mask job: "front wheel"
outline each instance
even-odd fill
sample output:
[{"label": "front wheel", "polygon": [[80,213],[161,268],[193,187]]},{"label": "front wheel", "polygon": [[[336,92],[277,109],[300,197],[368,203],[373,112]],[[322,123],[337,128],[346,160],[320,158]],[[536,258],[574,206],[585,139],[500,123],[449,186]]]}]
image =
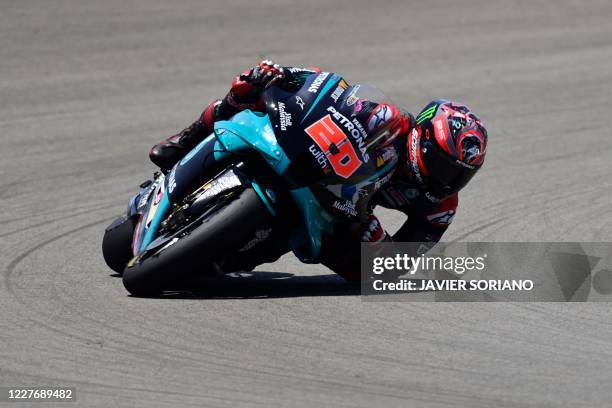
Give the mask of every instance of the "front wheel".
[{"label": "front wheel", "polygon": [[174,239],[151,255],[147,254],[134,262],[130,262],[123,273],[123,284],[130,294],[140,297],[151,296],[158,296],[166,289],[188,277],[191,273],[202,267],[211,263],[238,248],[250,239],[257,230],[270,227],[272,220],[271,215],[257,194],[253,189],[249,188],[243,191],[234,199],[208,216],[201,224],[187,234]]}]

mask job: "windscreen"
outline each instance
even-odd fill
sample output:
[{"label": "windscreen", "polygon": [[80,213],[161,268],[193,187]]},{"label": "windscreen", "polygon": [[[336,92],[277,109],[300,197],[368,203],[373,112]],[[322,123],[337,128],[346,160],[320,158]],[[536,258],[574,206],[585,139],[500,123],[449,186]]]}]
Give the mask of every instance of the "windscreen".
[{"label": "windscreen", "polygon": [[342,111],[349,114],[352,117],[358,117],[368,127],[368,136],[365,142],[367,150],[371,151],[383,145],[390,143],[394,138],[398,136],[399,123],[400,119],[397,114],[397,109],[395,105],[387,95],[375,86],[364,84],[357,84],[350,87],[342,98],[341,107]]}]

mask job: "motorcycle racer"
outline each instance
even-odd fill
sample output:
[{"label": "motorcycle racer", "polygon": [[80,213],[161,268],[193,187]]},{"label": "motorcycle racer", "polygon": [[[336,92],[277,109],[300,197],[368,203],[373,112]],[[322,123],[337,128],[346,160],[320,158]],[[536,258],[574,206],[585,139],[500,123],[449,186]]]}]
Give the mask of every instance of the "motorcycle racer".
[{"label": "motorcycle racer", "polygon": [[[348,280],[358,280],[360,242],[399,241],[433,243],[438,242],[452,221],[458,205],[458,191],[465,186],[483,164],[487,145],[487,132],[481,120],[464,105],[440,99],[430,102],[416,117],[394,105],[386,104],[365,104],[362,114],[369,130],[373,130],[386,123],[392,123],[392,136],[387,144],[378,150],[375,160],[385,163],[389,157],[397,157],[397,168],[370,201],[372,209],[377,205],[403,212],[408,218],[391,238],[376,217],[371,212],[367,221],[339,233],[337,238],[322,252],[322,263]],[[265,109],[262,96],[264,90],[272,86],[277,86],[288,92],[294,92],[301,88],[310,76],[322,74],[320,68],[284,67],[267,60],[235,77],[228,93],[223,99],[212,101],[192,125],[155,145],[149,154],[152,161],[164,171],[168,170],[214,130],[214,121],[225,120],[245,109],[260,111]],[[264,262],[272,262],[289,249],[281,244],[270,240],[242,254],[241,259],[225,263],[220,267],[226,272],[242,269],[248,270]]]}]

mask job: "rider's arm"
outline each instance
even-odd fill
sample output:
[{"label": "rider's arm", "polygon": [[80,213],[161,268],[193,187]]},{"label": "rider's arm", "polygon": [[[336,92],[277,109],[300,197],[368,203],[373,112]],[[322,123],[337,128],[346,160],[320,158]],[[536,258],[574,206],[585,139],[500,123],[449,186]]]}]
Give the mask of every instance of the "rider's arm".
[{"label": "rider's arm", "polygon": [[458,203],[458,195],[455,193],[441,202],[435,209],[423,212],[411,209],[406,210],[408,217],[407,221],[401,227],[393,236],[393,241],[408,242],[421,242],[434,244],[438,242],[452,221],[454,217]]},{"label": "rider's arm", "polygon": [[277,85],[283,89],[292,90],[299,89],[310,75],[320,73],[321,69],[314,67],[282,67],[264,59],[255,67],[244,71],[233,79],[230,90],[224,98],[212,101],[202,114],[201,119],[209,130],[213,129],[215,120],[224,120],[245,109],[260,111],[264,109],[262,97],[263,91],[271,85]]},{"label": "rider's arm", "polygon": [[245,109],[263,111],[264,105],[262,96],[265,89],[273,85],[278,86],[290,92],[302,86],[308,77],[321,71],[316,69],[289,67],[284,68],[270,61],[264,60],[251,69],[245,71],[233,80],[230,90],[223,99],[212,101],[204,110],[198,119],[189,126],[180,132],[163,140],[151,149],[149,155],[152,161],[163,169],[168,169],[175,164],[177,160],[212,132],[216,121],[228,119],[235,114]]}]

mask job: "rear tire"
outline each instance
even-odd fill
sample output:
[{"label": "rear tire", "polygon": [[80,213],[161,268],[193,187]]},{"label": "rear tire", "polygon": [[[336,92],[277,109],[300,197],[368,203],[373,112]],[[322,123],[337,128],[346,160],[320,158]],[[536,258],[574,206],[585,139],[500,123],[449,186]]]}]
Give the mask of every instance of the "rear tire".
[{"label": "rear tire", "polygon": [[135,228],[135,223],[133,218],[126,216],[122,216],[113,221],[105,230],[102,245],[103,256],[106,263],[111,269],[121,275],[125,267],[133,256],[131,245]]},{"label": "rear tire", "polygon": [[191,232],[163,250],[126,268],[123,274],[123,283],[128,292],[134,296],[141,297],[147,297],[158,296],[165,290],[188,277],[199,268],[210,264],[246,242],[256,230],[271,225],[271,216],[263,203],[254,190],[249,188],[241,192],[239,196],[213,213]]}]

